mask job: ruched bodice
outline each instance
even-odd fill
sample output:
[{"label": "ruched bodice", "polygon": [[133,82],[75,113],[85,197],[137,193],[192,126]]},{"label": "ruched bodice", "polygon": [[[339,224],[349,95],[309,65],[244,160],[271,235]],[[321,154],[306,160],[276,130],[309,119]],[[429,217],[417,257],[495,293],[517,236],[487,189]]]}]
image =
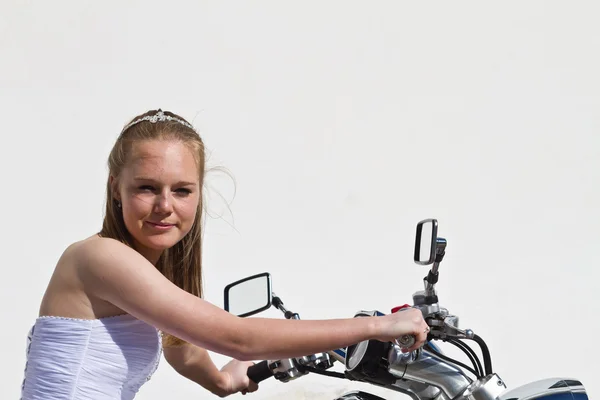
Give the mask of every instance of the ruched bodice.
[{"label": "ruched bodice", "polygon": [[22,400],[132,400],[140,387],[148,380],[157,368],[161,352],[161,343],[159,332],[153,327],[129,315],[122,315],[100,319],[90,320],[55,317],[41,317],[37,319],[29,335],[26,366],[22,392]]}]

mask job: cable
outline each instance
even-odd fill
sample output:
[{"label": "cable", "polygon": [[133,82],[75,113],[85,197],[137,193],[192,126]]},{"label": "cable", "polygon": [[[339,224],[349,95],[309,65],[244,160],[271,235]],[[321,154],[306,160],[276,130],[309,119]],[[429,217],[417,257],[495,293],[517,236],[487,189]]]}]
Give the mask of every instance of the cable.
[{"label": "cable", "polygon": [[472,360],[470,356],[471,362],[475,361],[474,366],[476,365],[476,369],[482,377],[483,375],[484,377],[484,369],[478,356],[472,348],[465,343],[459,339],[455,339],[457,340],[452,340],[451,343],[456,346],[461,348],[464,351],[472,356]]},{"label": "cable", "polygon": [[450,343],[462,350],[468,357],[473,365],[479,376],[483,376],[484,372],[480,361],[473,349],[459,339],[453,339],[448,341]]},{"label": "cable", "polygon": [[347,379],[347,377],[342,373],[331,371],[327,371],[308,366],[297,365],[297,369],[301,372],[310,372],[327,376],[339,378],[343,379]]},{"label": "cable", "polygon": [[441,359],[446,361],[457,365],[465,369],[470,372],[479,379],[481,377],[476,371],[464,364],[451,358],[444,355],[436,351],[430,346],[428,344],[424,346],[425,349]]},{"label": "cable", "polygon": [[486,344],[483,340],[482,338],[477,335],[474,335],[473,339],[470,339],[478,343],[481,349],[483,357],[485,370],[485,374],[488,375],[493,374],[492,369],[491,358],[489,350]]}]

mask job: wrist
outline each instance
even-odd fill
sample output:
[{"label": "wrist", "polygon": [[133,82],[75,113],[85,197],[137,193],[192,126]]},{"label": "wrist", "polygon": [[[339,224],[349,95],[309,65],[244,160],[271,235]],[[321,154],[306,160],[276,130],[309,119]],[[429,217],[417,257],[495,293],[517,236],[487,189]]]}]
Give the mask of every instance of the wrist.
[{"label": "wrist", "polygon": [[384,328],[385,316],[375,316],[370,318],[369,319],[369,339],[378,339],[383,336]]},{"label": "wrist", "polygon": [[227,372],[220,371],[215,382],[215,386],[212,391],[212,393],[220,397],[225,397],[231,394],[231,375]]}]

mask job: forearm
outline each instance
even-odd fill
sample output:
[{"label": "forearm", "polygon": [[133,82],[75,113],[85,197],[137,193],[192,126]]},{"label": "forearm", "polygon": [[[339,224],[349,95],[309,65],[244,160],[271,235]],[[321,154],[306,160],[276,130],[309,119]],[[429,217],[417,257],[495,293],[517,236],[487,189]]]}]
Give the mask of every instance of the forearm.
[{"label": "forearm", "polygon": [[205,349],[190,344],[186,344],[176,348],[165,348],[164,350],[167,360],[179,374],[200,385],[214,394],[223,397],[227,395],[228,384],[226,376],[222,374],[212,361],[208,353]]},{"label": "forearm", "polygon": [[[266,318],[239,318],[197,298],[191,298],[189,302],[174,310],[169,315],[173,322],[170,326],[165,326],[164,330],[188,342],[217,353],[226,355],[238,360],[247,361],[287,358],[327,351],[348,346],[367,339],[381,337],[382,327],[389,325],[381,321],[387,317],[368,317],[320,320],[293,320]],[[204,313],[204,317],[200,321],[198,317]],[[200,308],[211,311],[201,312]],[[159,330],[164,328],[158,325]]]},{"label": "forearm", "polygon": [[342,348],[359,342],[377,336],[379,331],[377,317],[362,317],[353,319],[337,320],[289,320],[258,318],[245,319],[240,333],[245,339],[245,347],[236,358],[248,360],[271,359],[277,359],[307,355]]}]

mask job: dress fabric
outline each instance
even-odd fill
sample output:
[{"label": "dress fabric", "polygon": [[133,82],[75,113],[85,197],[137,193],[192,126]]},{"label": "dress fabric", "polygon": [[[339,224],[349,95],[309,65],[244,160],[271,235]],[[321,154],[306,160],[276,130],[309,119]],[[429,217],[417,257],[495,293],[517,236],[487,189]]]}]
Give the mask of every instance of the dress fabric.
[{"label": "dress fabric", "polygon": [[140,388],[152,375],[158,366],[162,349],[160,333],[157,329],[130,315],[126,314],[117,316],[91,320],[57,317],[39,317],[28,334],[27,359],[22,389],[22,400],[132,400]]}]

